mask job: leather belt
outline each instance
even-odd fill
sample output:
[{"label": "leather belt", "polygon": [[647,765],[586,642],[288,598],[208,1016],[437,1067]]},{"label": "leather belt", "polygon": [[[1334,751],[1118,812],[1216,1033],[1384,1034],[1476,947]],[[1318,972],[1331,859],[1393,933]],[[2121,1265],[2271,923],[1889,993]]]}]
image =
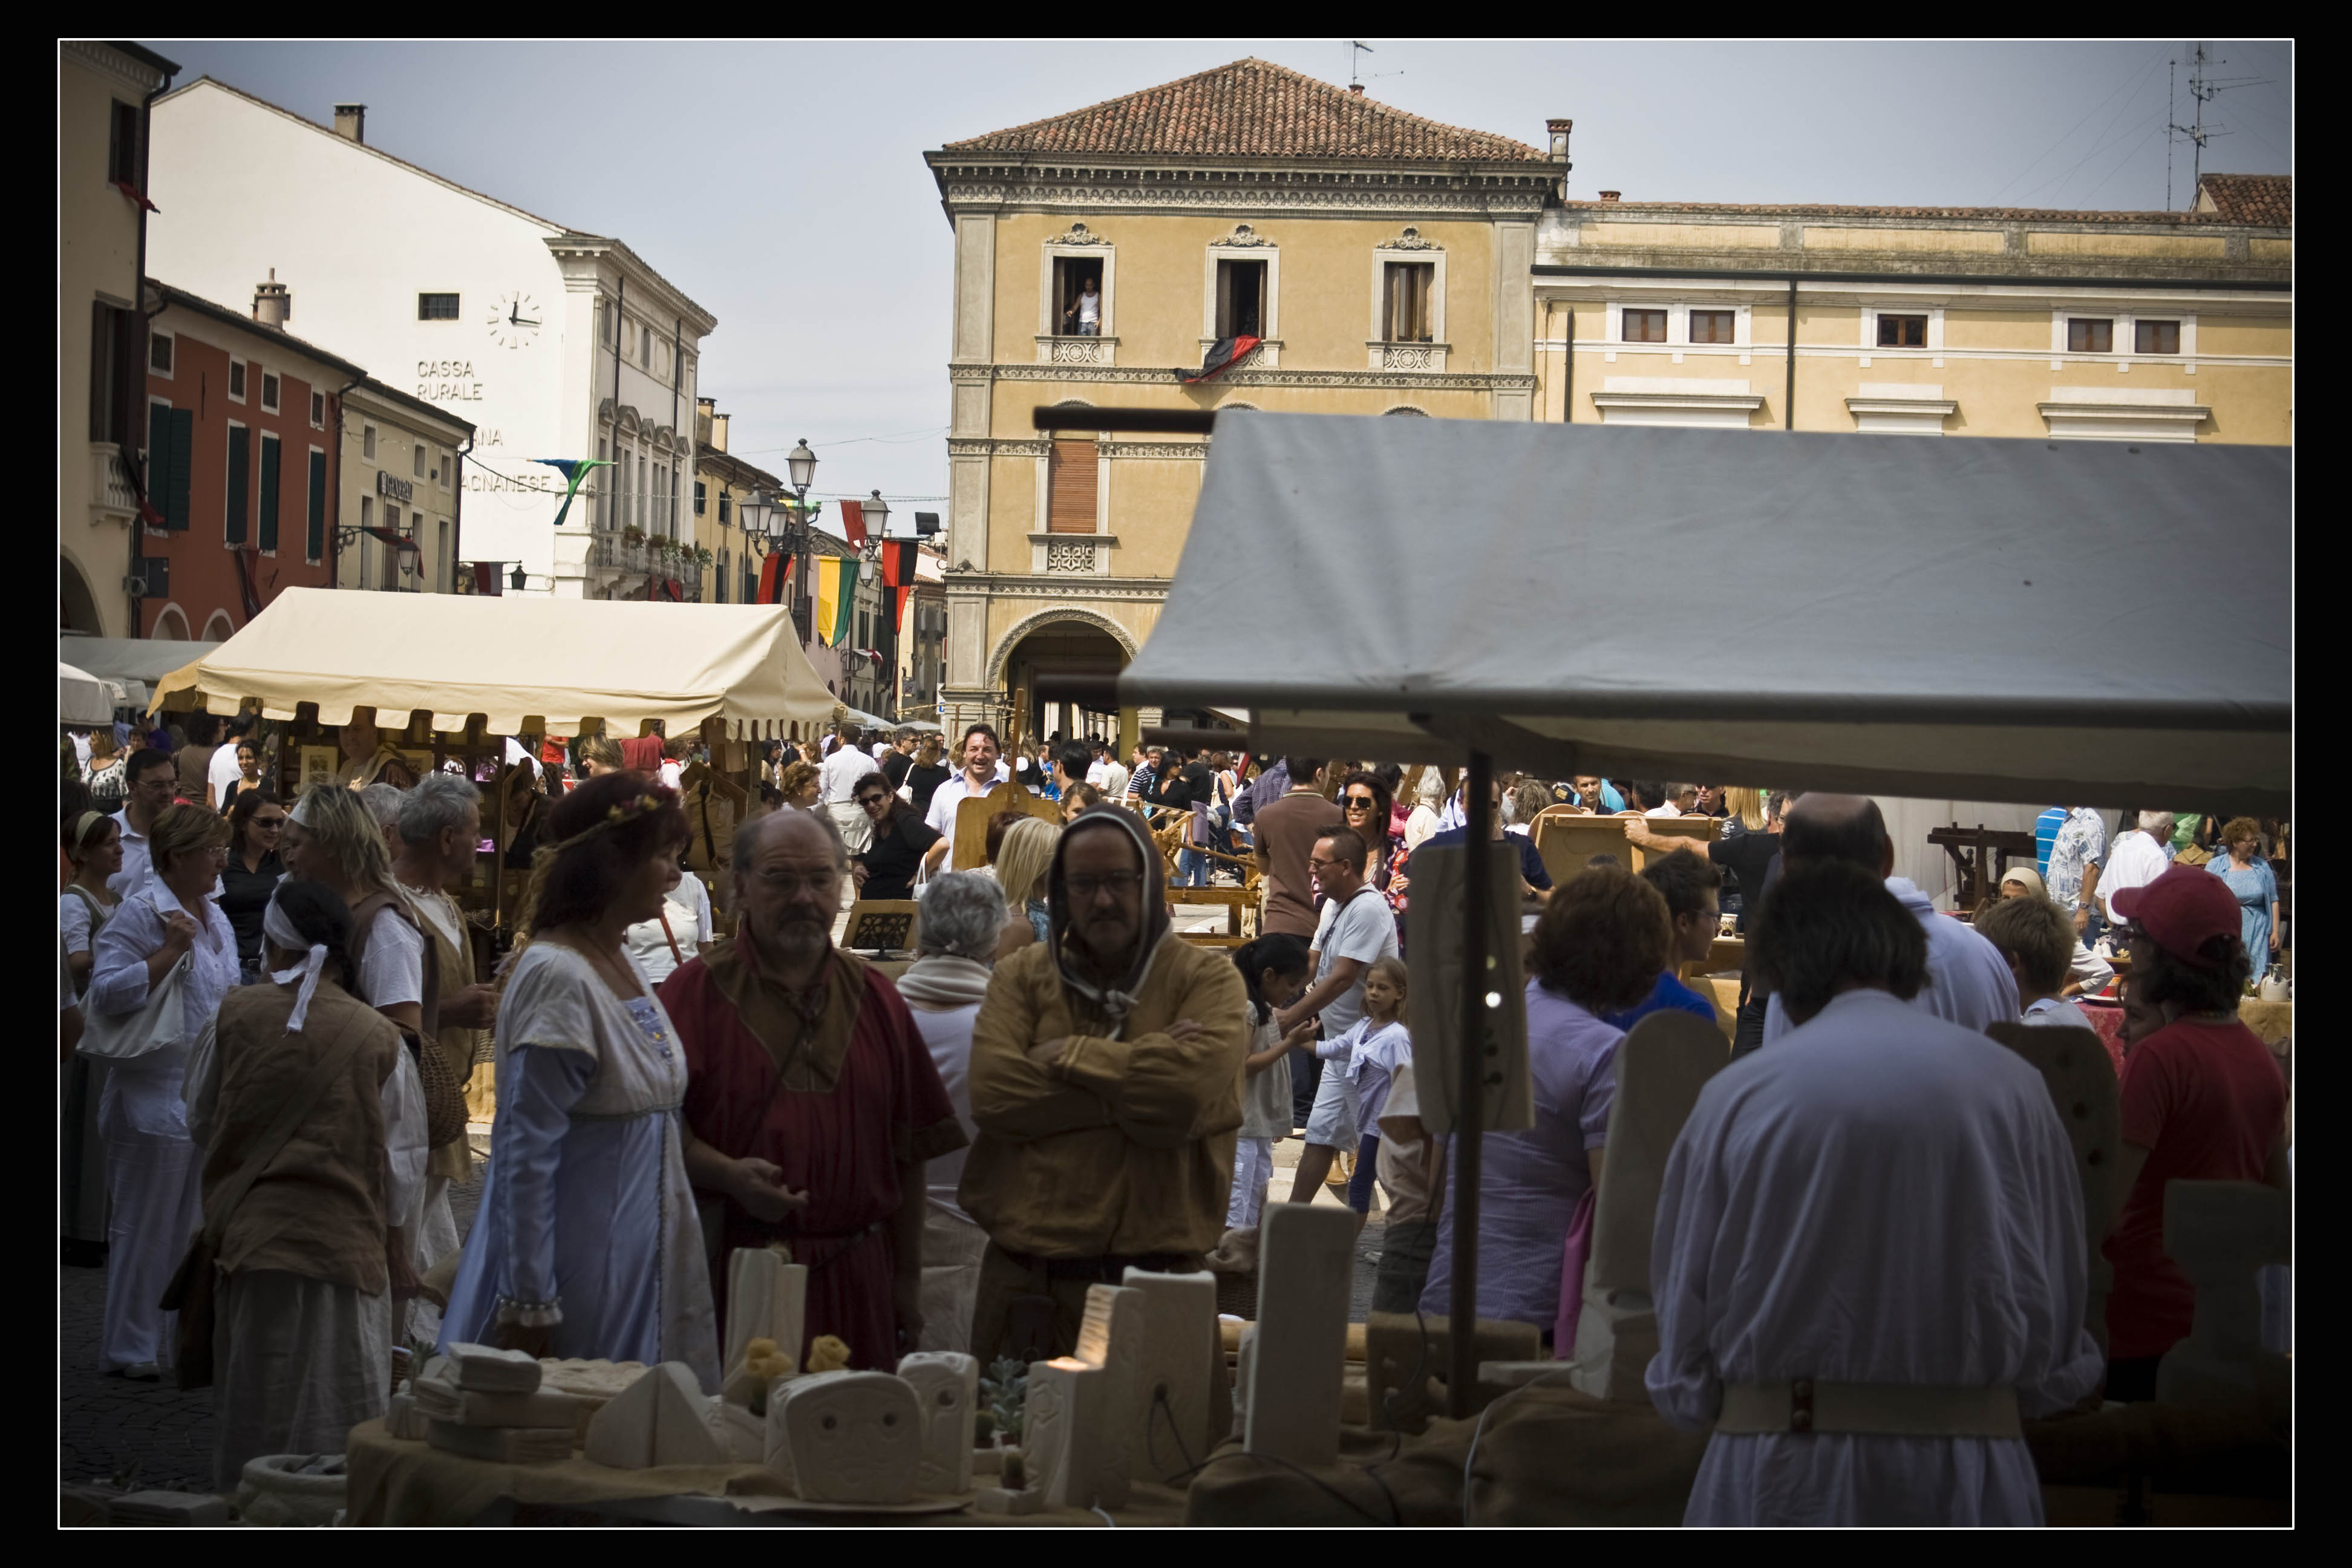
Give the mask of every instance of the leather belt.
[{"label": "leather belt", "polygon": [[1727,1435],[1838,1433],[1857,1435],[2019,1438],[2022,1434],[2014,1388],[1894,1384],[1798,1379],[1769,1384],[1726,1384],[1715,1431]]}]

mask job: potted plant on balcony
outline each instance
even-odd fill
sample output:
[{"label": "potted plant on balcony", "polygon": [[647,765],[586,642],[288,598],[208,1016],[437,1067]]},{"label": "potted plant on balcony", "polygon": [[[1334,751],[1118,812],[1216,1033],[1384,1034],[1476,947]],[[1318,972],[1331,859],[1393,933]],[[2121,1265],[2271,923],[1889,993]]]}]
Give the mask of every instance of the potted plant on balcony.
[{"label": "potted plant on balcony", "polygon": [[712,552],[706,546],[697,544],[692,550],[692,559],[698,567],[708,568],[713,563],[714,558]]},{"label": "potted plant on balcony", "polygon": [[638,524],[631,523],[625,526],[621,531],[622,542],[633,549],[643,544],[646,537],[643,530]]}]

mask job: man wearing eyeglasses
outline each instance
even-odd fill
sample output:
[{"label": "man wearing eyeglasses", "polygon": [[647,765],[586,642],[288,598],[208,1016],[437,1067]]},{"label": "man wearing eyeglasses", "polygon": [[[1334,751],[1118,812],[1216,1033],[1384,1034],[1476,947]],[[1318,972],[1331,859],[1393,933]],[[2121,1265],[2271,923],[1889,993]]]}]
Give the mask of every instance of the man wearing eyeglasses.
[{"label": "man wearing eyeglasses", "polygon": [[959,1203],[987,1231],[970,1348],[981,1359],[1062,1355],[1075,1348],[1089,1284],[1120,1284],[1128,1267],[1158,1272],[1196,1272],[1223,1233],[1237,1131],[1246,1041],[1244,989],[1238,970],[1219,952],[1190,945],[1171,931],[1159,853],[1132,813],[1103,804],[1084,810],[1063,834],[1048,874],[1051,940],[1018,950],[998,965],[974,1023],[970,1077],[971,1112],[978,1131],[959,1187]]},{"label": "man wearing eyeglasses", "polygon": [[[1373,963],[1400,953],[1394,917],[1382,896],[1363,879],[1370,850],[1356,831],[1341,826],[1319,837],[1311,852],[1307,867],[1324,903],[1310,954],[1316,978],[1307,992],[1275,1017],[1276,1027],[1286,1033],[1306,1018],[1320,1015],[1322,1038],[1336,1041],[1362,1017],[1364,976]],[[1355,1085],[1345,1069],[1321,1072],[1306,1125],[1306,1139],[1289,1202],[1310,1202],[1340,1150],[1354,1152],[1361,1140]]]}]

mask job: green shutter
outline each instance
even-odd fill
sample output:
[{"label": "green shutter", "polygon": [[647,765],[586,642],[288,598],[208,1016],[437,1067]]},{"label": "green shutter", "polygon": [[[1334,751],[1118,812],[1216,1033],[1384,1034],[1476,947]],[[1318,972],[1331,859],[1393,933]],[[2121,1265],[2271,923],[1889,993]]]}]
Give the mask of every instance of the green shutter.
[{"label": "green shutter", "polygon": [[194,430],[194,410],[173,408],[158,410],[157,433],[165,436],[151,465],[151,500],[160,489],[161,496],[159,506],[168,530],[185,531],[191,522],[191,463]]},{"label": "green shutter", "polygon": [[235,546],[246,543],[250,512],[250,447],[249,431],[244,427],[230,426],[227,432],[227,465],[225,538],[229,545]]},{"label": "green shutter", "polygon": [[309,480],[306,547],[306,559],[312,562],[322,562],[325,557],[325,536],[327,500],[326,454],[313,450],[309,456]]},{"label": "green shutter", "polygon": [[260,438],[258,544],[262,551],[274,552],[278,545],[281,450],[281,442],[277,436],[264,434]]}]

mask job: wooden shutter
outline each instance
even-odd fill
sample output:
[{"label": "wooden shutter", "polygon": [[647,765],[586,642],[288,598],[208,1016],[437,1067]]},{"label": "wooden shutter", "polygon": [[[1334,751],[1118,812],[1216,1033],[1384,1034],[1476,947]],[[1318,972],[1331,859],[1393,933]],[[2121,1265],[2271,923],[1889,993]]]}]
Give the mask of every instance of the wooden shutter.
[{"label": "wooden shutter", "polygon": [[226,540],[232,546],[247,542],[250,502],[250,447],[249,430],[231,426],[228,430],[226,521]]},{"label": "wooden shutter", "polygon": [[325,558],[325,535],[327,500],[326,454],[315,451],[309,454],[309,481],[306,544],[306,561],[320,562]]},{"label": "wooden shutter", "polygon": [[1054,440],[1049,477],[1048,532],[1094,534],[1097,531],[1097,448],[1095,440]]},{"label": "wooden shutter", "polygon": [[148,497],[168,530],[184,531],[190,526],[191,460],[194,411],[151,405],[150,450],[147,469]]},{"label": "wooden shutter", "polygon": [[265,433],[260,437],[259,510],[257,532],[258,548],[273,552],[278,545],[281,448],[279,437]]}]

